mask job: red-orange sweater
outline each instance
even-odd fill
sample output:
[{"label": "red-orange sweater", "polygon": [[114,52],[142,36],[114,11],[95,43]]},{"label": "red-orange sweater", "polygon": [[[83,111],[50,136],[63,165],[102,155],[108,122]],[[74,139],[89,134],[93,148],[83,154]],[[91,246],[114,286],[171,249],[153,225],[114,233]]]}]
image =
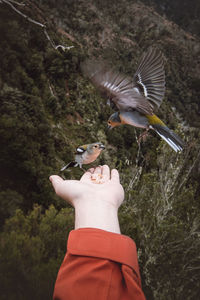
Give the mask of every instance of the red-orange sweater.
[{"label": "red-orange sweater", "polygon": [[98,229],[90,228],[84,228],[71,231],[68,239],[67,252],[59,271],[55,285],[53,300],[130,300],[146,300],[141,288],[141,283],[137,257],[136,247],[133,240],[126,236]]}]

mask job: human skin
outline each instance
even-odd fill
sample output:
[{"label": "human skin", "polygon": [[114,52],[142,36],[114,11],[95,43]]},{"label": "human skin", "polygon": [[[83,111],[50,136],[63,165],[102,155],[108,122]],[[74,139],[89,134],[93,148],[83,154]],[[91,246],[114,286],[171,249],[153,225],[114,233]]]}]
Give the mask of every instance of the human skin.
[{"label": "human skin", "polygon": [[118,218],[118,210],[124,199],[124,191],[122,186],[120,183],[119,174],[116,169],[111,170],[107,165],[105,165],[90,169],[84,173],[80,180],[64,180],[59,176],[53,175],[49,178],[57,195],[72,205],[75,209],[75,229],[84,228],[96,228],[116,233],[120,233],[120,228]]}]

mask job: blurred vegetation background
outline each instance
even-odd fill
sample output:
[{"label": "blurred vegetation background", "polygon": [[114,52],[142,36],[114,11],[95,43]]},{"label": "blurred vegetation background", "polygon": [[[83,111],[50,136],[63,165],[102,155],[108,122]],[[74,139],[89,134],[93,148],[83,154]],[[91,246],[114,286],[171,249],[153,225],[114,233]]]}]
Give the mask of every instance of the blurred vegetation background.
[{"label": "blurred vegetation background", "polygon": [[[52,174],[58,174],[61,167],[73,158],[74,150],[78,145],[98,141],[104,142],[106,149],[96,163],[106,164],[119,170],[126,195],[125,201],[119,212],[122,233],[131,236],[137,244],[143,289],[147,299],[190,300],[199,298],[200,267],[200,141],[200,83],[199,2],[186,0],[173,2],[164,0],[159,1],[149,0],[140,1],[128,0],[105,0],[25,1],[23,5],[1,0],[0,5],[0,56],[1,60],[0,77],[0,141],[0,224],[1,228],[0,241],[0,287],[2,300],[51,299],[57,272],[65,254],[68,233],[73,228],[74,210],[55,195],[48,178]],[[166,84],[166,94],[158,114],[160,118],[186,142],[185,150],[177,155],[167,144],[154,134],[149,135],[139,146],[136,141],[142,130],[126,126],[114,129],[111,133],[106,131],[106,122],[112,111],[89,81],[82,76],[79,63],[89,56],[103,57],[108,60],[120,70],[130,75],[134,74],[137,62],[143,52],[151,45],[160,48],[165,56]],[[64,52],[61,47],[55,49],[48,39],[43,28],[26,18],[22,14],[46,26],[46,32],[55,45],[74,46]],[[74,178],[79,179],[82,173],[78,168],[61,175],[68,179]]]}]

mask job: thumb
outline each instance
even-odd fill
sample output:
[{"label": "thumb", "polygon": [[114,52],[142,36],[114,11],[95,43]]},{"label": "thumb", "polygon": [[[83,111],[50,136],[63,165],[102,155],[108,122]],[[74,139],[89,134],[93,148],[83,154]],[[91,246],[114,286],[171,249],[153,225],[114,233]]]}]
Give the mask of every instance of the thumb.
[{"label": "thumb", "polygon": [[56,193],[58,194],[59,188],[61,186],[64,181],[60,176],[56,175],[51,175],[49,178],[49,179],[51,182]]},{"label": "thumb", "polygon": [[116,183],[120,183],[119,173],[116,169],[112,169],[111,172],[111,181],[115,182]]}]

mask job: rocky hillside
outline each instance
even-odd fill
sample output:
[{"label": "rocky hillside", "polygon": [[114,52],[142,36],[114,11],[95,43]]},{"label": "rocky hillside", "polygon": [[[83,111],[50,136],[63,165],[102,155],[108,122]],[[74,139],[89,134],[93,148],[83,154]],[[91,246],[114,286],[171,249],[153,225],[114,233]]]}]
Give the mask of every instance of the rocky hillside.
[{"label": "rocky hillside", "polygon": [[[64,163],[73,159],[74,149],[79,145],[99,140],[107,146],[97,163],[109,165],[118,168],[126,194],[125,202],[120,210],[120,220],[122,233],[131,236],[137,244],[143,287],[147,299],[197,299],[199,294],[198,286],[200,278],[199,260],[200,234],[200,146],[199,142],[200,114],[199,96],[200,92],[200,48],[199,38],[186,31],[142,2],[126,0],[118,1],[78,0],[52,1],[26,1],[26,5],[1,0],[0,5],[0,32],[1,36],[0,53],[1,60],[0,83],[1,116],[0,125],[0,177],[0,218],[1,222],[0,265],[1,299],[50,299],[58,269],[64,255],[68,232],[73,228],[73,210],[55,196],[48,179],[51,174],[58,174]],[[165,57],[166,91],[162,105],[157,113],[160,118],[185,141],[186,146],[182,153],[177,154],[153,132],[138,145],[137,140],[142,130],[127,126],[107,132],[106,127],[107,119],[113,111],[106,105],[106,101],[81,73],[80,64],[87,57],[103,57],[120,70],[132,76],[136,68],[137,62],[144,51],[153,45],[161,49]],[[68,179],[80,177],[83,171],[76,169],[61,175]]]}]

